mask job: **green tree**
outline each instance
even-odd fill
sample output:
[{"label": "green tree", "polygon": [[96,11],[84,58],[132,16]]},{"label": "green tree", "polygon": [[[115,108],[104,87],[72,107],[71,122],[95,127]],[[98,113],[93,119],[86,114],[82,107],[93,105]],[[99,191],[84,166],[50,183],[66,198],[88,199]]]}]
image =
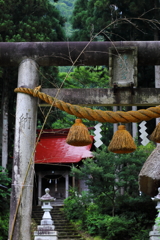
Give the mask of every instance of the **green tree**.
[{"label": "green tree", "polygon": [[[10,195],[10,186],[11,180],[8,175],[8,171],[0,166],[0,207],[1,213],[8,208],[7,201],[6,201],[7,199]],[[5,204],[6,202],[7,207],[6,208],[2,207],[4,202]]]},{"label": "green tree", "polygon": [[[105,67],[100,66],[96,67],[87,67],[81,66],[79,67],[75,67],[71,73],[67,76],[66,72],[61,72],[59,73],[59,77],[61,80],[62,83],[64,81],[63,87],[66,88],[109,88],[109,82],[108,69]],[[65,82],[64,80],[65,78]]]},{"label": "green tree", "polygon": [[101,213],[108,212],[109,208],[112,208],[112,215],[114,215],[116,211],[118,211],[120,202],[126,200],[130,201],[140,197],[138,186],[138,175],[142,166],[144,162],[152,151],[155,146],[151,144],[148,144],[147,147],[139,146],[135,152],[128,154],[115,154],[107,151],[106,147],[103,147],[102,150],[98,150],[94,153],[94,157],[83,161],[83,166],[79,168],[72,167],[72,174],[81,179],[85,180],[90,192],[92,195],[95,202],[101,208]]},{"label": "green tree", "polygon": [[[159,12],[157,0],[153,1],[131,1],[127,0],[119,1],[114,1],[106,0],[92,0],[88,1],[80,0],[76,1],[71,22],[72,20],[73,29],[78,29],[73,35],[73,40],[89,40],[96,34],[100,32],[101,38],[97,39],[116,41],[117,40],[154,40],[154,29],[156,29],[156,25],[159,25],[159,17],[157,12]],[[154,8],[157,1],[157,9]]]},{"label": "green tree", "polygon": [[[1,0],[0,3],[0,41],[7,42],[22,42],[26,41],[30,42],[37,41],[63,41],[65,38],[65,34],[63,28],[65,21],[64,17],[61,16],[58,10],[55,6],[51,5],[48,0],[21,0],[15,1],[7,0],[5,1]],[[14,120],[15,107],[12,105],[15,103],[16,95],[12,92],[17,85],[17,68],[0,68],[0,76],[1,82],[0,87],[1,104],[4,105],[4,97],[1,93],[5,93],[6,97],[5,99],[7,102],[6,115],[9,111],[8,117],[9,125],[8,123],[10,136],[9,139],[9,151],[12,155],[13,140],[14,138],[13,133],[15,118]],[[55,67],[46,67],[40,70],[40,82],[43,87],[51,87],[49,86],[55,87],[55,82],[58,81],[58,69]],[[2,117],[3,119],[3,112],[1,111]],[[48,73],[48,75],[45,74]]]},{"label": "green tree", "polygon": [[54,6],[50,4],[48,0],[26,0],[22,1],[22,0],[17,1],[13,0],[13,1],[9,0],[3,1],[0,2],[0,12],[1,16],[0,29],[0,41],[6,42],[11,41],[9,42],[40,41],[55,41],[59,40],[60,41],[64,40],[64,33],[62,27],[64,23],[64,18],[60,15],[58,10]]},{"label": "green tree", "polygon": [[9,216],[8,212],[9,206],[9,202],[8,200],[10,196],[10,186],[11,180],[8,176],[8,171],[0,166],[0,213],[1,211],[0,218],[0,230],[1,234],[0,236],[0,240],[7,239],[8,229]]},{"label": "green tree", "polygon": [[68,38],[69,37],[72,35],[73,31],[70,21],[70,18],[72,14],[74,7],[75,0],[59,0],[59,1],[55,3],[54,4],[52,0],[49,1],[56,6],[56,8],[60,11],[61,15],[65,17],[66,20],[65,25],[65,32]]},{"label": "green tree", "polygon": [[86,194],[71,190],[70,195],[64,202],[64,210],[69,219],[77,222],[83,230],[87,230],[90,234],[95,236],[98,235],[102,237],[102,239],[115,240],[121,239],[121,238],[126,240],[147,239],[151,226],[153,225],[156,213],[154,203],[149,197],[139,193],[138,186],[138,174],[145,160],[155,147],[150,143],[146,146],[138,146],[136,152],[129,154],[115,154],[108,152],[104,145],[100,151],[100,149],[94,154],[94,158],[84,160],[83,165],[78,168],[72,167],[72,174],[80,179],[85,180],[89,190]]},{"label": "green tree", "polygon": [[[159,4],[159,0],[149,1],[139,1],[135,0],[133,1],[125,0],[121,1],[99,0],[93,1],[95,0],[86,1],[82,0],[78,0],[75,2],[75,6],[71,20],[72,26],[74,30],[72,37],[72,41],[90,41],[88,40],[97,41],[144,41],[159,40],[159,23],[160,17],[159,10],[160,12]],[[138,76],[139,80],[138,85],[141,87],[154,87],[154,67],[152,66],[147,67],[139,66],[138,72]]]}]

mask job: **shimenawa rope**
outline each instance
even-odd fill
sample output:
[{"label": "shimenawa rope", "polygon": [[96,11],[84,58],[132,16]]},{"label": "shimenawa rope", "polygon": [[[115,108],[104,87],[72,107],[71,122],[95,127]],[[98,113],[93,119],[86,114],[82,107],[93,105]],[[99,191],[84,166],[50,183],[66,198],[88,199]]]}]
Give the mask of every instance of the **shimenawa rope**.
[{"label": "shimenawa rope", "polygon": [[84,118],[93,121],[103,122],[116,123],[120,122],[123,123],[135,122],[146,121],[151,120],[151,119],[160,117],[160,105],[155,107],[151,107],[147,109],[142,109],[135,111],[130,111],[126,112],[120,111],[115,112],[109,111],[105,111],[83,107],[77,105],[73,105],[57,99],[39,91],[40,90],[40,86],[33,89],[22,87],[16,88],[13,92],[17,92],[29,94],[35,97],[37,97],[49,104],[60,109],[61,110],[66,112],[79,118]]}]

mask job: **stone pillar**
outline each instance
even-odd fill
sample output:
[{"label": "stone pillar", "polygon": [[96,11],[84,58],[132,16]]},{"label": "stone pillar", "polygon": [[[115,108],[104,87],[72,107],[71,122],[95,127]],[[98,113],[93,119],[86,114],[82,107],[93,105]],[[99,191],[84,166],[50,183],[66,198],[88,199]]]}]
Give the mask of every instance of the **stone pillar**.
[{"label": "stone pillar", "polygon": [[157,204],[156,208],[158,211],[158,215],[155,221],[155,226],[154,224],[153,229],[149,234],[150,237],[149,240],[159,240],[160,238],[160,188],[158,188],[158,195],[153,198],[152,199],[152,200],[157,202]]},{"label": "stone pillar", "polygon": [[[40,171],[38,174],[38,200],[42,194],[42,175]],[[38,201],[38,205],[41,205],[41,201],[39,199]]]},{"label": "stone pillar", "polygon": [[[114,123],[113,126],[113,135],[118,129],[118,123]],[[118,107],[117,106],[113,106],[113,110],[115,113],[118,109]]]},{"label": "stone pillar", "polygon": [[68,198],[69,194],[69,175],[67,171],[64,175],[65,179],[65,198]]},{"label": "stone pillar", "polygon": [[1,108],[2,120],[2,131],[1,135],[2,139],[2,167],[7,168],[8,158],[8,114],[9,108],[8,110],[9,93],[9,86],[8,81],[6,78],[3,82],[3,88]]},{"label": "stone pillar", "polygon": [[38,230],[34,232],[34,240],[58,240],[57,234],[58,235],[57,231],[54,231],[55,227],[53,224],[54,222],[51,217],[50,212],[53,207],[51,206],[51,202],[52,202],[56,199],[52,197],[51,197],[49,193],[50,190],[47,187],[45,190],[46,194],[40,198],[38,199],[43,202],[42,208],[44,212],[41,222],[41,225],[38,225],[37,229]]},{"label": "stone pillar", "polygon": [[[155,88],[160,88],[160,66],[158,65],[156,66],[155,67]],[[160,122],[160,118],[156,118],[156,125]],[[160,143],[157,143],[157,145],[160,145]]]},{"label": "stone pillar", "polygon": [[[136,123],[132,123],[132,137],[135,139],[138,135],[138,124]],[[137,106],[132,106],[132,111],[137,111]]]},{"label": "stone pillar", "polygon": [[[36,138],[37,114],[37,99],[27,94],[21,93],[17,93],[16,117],[15,130],[14,150],[14,154],[12,176],[12,188],[10,206],[10,213],[9,236],[9,240],[30,240],[31,238],[30,230],[31,220],[32,205],[33,187],[34,165],[34,154]],[[19,67],[18,74],[18,87],[23,86],[30,88],[34,88],[38,86],[38,77],[39,79],[38,68],[36,62],[31,59],[26,59],[21,62]]]}]

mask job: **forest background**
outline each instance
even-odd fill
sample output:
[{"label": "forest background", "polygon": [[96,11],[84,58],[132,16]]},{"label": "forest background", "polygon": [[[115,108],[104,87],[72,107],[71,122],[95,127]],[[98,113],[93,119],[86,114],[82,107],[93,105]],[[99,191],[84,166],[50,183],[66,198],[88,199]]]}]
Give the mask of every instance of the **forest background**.
[{"label": "forest background", "polygon": [[[88,1],[84,0],[57,1],[49,0],[21,0],[17,1],[13,0],[0,0],[0,41],[7,42],[42,41],[126,41],[159,40],[159,1],[131,1],[127,0],[117,1],[92,0]],[[75,194],[75,190],[73,190],[70,198],[66,200],[66,213],[71,220],[78,221],[83,228],[93,235],[99,235],[105,239],[121,239],[118,237],[124,235],[124,239],[145,239],[154,221],[155,215],[154,205],[148,196],[140,195],[138,189],[138,174],[144,162],[155,146],[151,145],[144,148],[140,145],[135,155],[125,155],[125,157],[116,157],[108,152],[105,148],[108,144],[111,138],[113,130],[111,124],[105,123],[102,128],[102,140],[104,144],[95,156],[100,161],[86,160],[84,169],[78,169],[73,168],[72,174],[76,174],[78,178],[86,178],[90,190],[91,196],[84,195],[83,202]],[[17,69],[13,68],[0,68],[0,75],[1,116],[0,127],[1,133],[4,128],[4,120],[7,121],[7,128],[0,141],[0,145],[2,150],[7,146],[7,150],[5,156],[1,154],[1,160],[5,157],[8,161],[6,172],[0,171],[0,183],[5,186],[10,186],[12,166],[12,162],[14,138],[15,106],[16,96],[13,91],[17,83]],[[40,82],[43,87],[86,88],[100,87],[105,88],[109,87],[108,82],[108,70],[106,66],[78,67],[72,67],[70,75],[65,79],[66,73],[70,69],[65,67],[59,68],[54,67],[40,68]],[[45,125],[45,128],[62,128],[69,127],[75,118],[56,109],[52,109]],[[0,221],[2,235],[1,240],[7,236],[9,200],[10,188],[0,190],[0,208],[1,212]],[[138,87],[155,87],[155,82],[154,66],[138,68]],[[38,122],[37,127],[41,128],[48,111],[47,108],[40,108],[38,115]],[[149,135],[153,131],[155,124],[155,120],[147,122],[147,130]],[[91,173],[94,180],[99,178],[105,187],[107,188],[103,189],[98,185],[92,183],[99,183],[87,178]],[[82,216],[82,220],[78,218],[80,211],[76,203],[81,201],[84,210]],[[114,174],[117,168],[121,169],[123,165],[123,171],[118,171],[122,175],[117,177],[122,180],[118,184]],[[85,121],[86,126],[95,126],[96,122]],[[95,204],[90,204],[91,197]],[[4,140],[4,136],[7,136],[8,141]],[[72,216],[73,208],[76,215]],[[99,195],[96,193],[98,188],[100,191]],[[106,229],[108,229],[107,236],[105,236]],[[103,169],[108,169],[107,174]],[[136,143],[139,145],[139,138]],[[92,215],[94,209],[95,216]],[[133,167],[137,170],[132,171]],[[129,180],[126,176],[130,176]],[[119,194],[123,190],[123,194]]]}]

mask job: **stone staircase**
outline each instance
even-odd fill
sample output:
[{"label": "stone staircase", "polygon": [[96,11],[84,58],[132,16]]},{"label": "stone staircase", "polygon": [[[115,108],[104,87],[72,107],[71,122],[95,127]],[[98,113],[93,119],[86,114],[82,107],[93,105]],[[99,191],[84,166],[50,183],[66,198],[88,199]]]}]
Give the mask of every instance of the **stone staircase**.
[{"label": "stone staircase", "polygon": [[[58,231],[58,240],[76,240],[76,239],[80,240],[84,240],[76,230],[72,224],[66,219],[64,214],[62,210],[64,208],[61,206],[53,206],[53,208],[50,213],[51,213],[52,219],[54,222],[55,227],[55,231]],[[43,211],[40,206],[35,206],[37,207],[33,207],[32,213],[32,217],[39,226],[40,224],[41,219],[42,221]]]}]

